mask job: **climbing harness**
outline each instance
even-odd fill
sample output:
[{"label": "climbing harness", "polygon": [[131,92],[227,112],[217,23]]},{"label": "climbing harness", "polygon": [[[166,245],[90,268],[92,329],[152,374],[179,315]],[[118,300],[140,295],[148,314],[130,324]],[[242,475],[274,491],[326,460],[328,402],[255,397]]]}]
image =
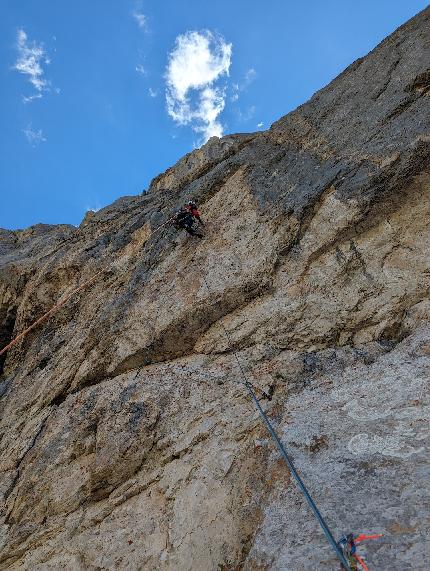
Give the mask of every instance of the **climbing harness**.
[{"label": "climbing harness", "polygon": [[[292,461],[286,451],[271,422],[265,413],[255,392],[253,385],[249,380],[235,350],[231,340],[230,333],[222,322],[221,325],[225,333],[230,349],[233,353],[239,369],[244,380],[244,384],[279,451],[284,459],[292,475],[296,481],[308,504],[318,521],[324,533],[336,555],[346,571],[352,571],[348,562],[324,519],[312,498],[303,481],[299,475]],[[202,274],[207,289],[210,294],[214,293],[210,289],[206,276]]]},{"label": "climbing harness", "polygon": [[352,571],[358,571],[357,562],[361,567],[363,571],[369,571],[367,566],[361,557],[357,554],[357,544],[363,541],[370,539],[375,539],[379,538],[383,536],[383,534],[373,534],[371,535],[361,534],[356,537],[351,533],[350,534],[342,536],[338,542],[338,544],[349,564]]}]

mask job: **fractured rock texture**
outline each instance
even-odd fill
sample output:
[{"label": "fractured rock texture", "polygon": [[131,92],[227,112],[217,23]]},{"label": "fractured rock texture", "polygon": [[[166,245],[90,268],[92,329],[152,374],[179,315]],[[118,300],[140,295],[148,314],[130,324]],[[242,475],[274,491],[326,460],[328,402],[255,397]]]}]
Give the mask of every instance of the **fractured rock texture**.
[{"label": "fractured rock texture", "polygon": [[[154,180],[145,196],[122,198],[103,210],[87,215],[80,227],[39,225],[24,231],[0,231],[0,337],[1,347],[62,298],[108,264],[103,276],[8,352],[0,367],[0,569],[256,570],[331,570],[339,567],[318,526],[267,435],[242,383],[243,379],[225,332],[306,483],[337,537],[348,531],[384,533],[384,538],[359,548],[373,570],[425,570],[429,521],[428,458],[430,331],[429,195],[430,181],[430,9],[426,9],[295,111],[279,120],[267,132],[214,138]],[[199,202],[207,223],[204,240],[193,239],[164,224],[175,209],[191,197]]]}]

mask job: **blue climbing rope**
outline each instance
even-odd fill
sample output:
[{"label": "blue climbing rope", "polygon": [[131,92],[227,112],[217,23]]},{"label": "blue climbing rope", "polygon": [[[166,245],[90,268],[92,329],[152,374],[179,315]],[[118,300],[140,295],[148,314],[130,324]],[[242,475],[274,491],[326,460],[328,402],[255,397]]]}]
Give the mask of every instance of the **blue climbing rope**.
[{"label": "blue climbing rope", "polygon": [[[252,384],[249,380],[234,348],[231,340],[229,332],[222,322],[221,325],[227,338],[230,350],[234,353],[235,358],[244,380],[244,384],[248,391],[254,403],[270,434],[287,465],[289,469],[320,525],[327,539],[343,567],[347,571],[351,571],[351,568],[342,551],[321,514],[304,483],[297,471],[291,459],[287,453],[270,420],[265,413],[255,392]],[[210,294],[212,294],[211,290],[204,274],[202,274],[206,286]]]}]

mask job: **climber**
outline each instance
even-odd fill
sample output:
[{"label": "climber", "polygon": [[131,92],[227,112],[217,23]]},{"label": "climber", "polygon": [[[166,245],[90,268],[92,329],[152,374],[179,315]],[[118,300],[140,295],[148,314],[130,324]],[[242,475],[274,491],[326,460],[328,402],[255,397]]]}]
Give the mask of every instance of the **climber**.
[{"label": "climber", "polygon": [[177,212],[174,218],[174,224],[176,228],[180,229],[180,228],[184,229],[188,233],[193,236],[196,236],[203,239],[203,235],[195,231],[193,227],[194,222],[194,218],[187,208],[183,207]]},{"label": "climber", "polygon": [[[349,564],[351,571],[358,571],[357,563],[359,564],[363,571],[369,571],[365,563],[357,553],[357,544],[365,540],[370,539],[375,539],[383,536],[381,534],[377,534],[369,535],[361,534],[356,537],[354,537],[352,533],[344,536],[339,540],[338,544],[344,555]],[[344,571],[342,566],[340,571]]]},{"label": "climber", "polygon": [[204,226],[204,222],[202,221],[201,216],[196,203],[192,201],[188,201],[186,208],[197,221],[203,226]]}]

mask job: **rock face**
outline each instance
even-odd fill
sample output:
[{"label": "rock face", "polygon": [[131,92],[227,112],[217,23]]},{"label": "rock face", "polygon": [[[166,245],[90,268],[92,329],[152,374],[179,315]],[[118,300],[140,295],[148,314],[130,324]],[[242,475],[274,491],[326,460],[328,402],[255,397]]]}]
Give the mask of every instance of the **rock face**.
[{"label": "rock face", "polygon": [[[262,133],[214,138],[154,180],[145,196],[122,198],[109,207],[87,216],[80,226],[37,226],[24,231],[2,231],[0,238],[0,335],[2,347],[54,304],[107,265],[103,275],[7,353],[0,381],[0,569],[139,570],[337,570],[336,559],[268,436],[244,388],[234,351],[336,537],[348,531],[385,534],[381,540],[366,543],[359,549],[373,570],[425,570],[428,562],[425,543],[429,532],[428,459],[430,332],[429,196],[430,180],[430,9],[424,10],[302,106]],[[191,197],[198,201],[207,224],[204,239],[191,238],[164,224],[173,211]]]}]

